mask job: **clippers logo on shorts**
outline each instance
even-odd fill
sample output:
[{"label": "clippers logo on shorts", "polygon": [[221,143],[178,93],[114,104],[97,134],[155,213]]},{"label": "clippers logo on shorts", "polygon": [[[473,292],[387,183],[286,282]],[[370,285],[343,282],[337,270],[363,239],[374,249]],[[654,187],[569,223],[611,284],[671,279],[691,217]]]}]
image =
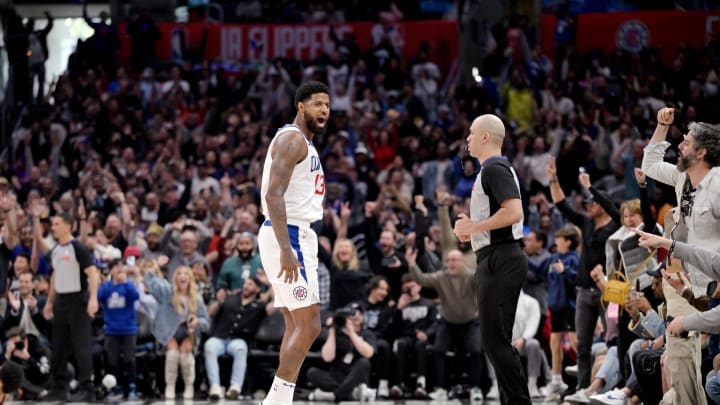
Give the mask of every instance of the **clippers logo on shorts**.
[{"label": "clippers logo on shorts", "polygon": [[305,300],[308,296],[306,287],[298,286],[293,291],[293,296],[296,300],[301,301]]},{"label": "clippers logo on shorts", "polygon": [[617,47],[632,53],[637,53],[649,46],[650,42],[650,31],[644,23],[638,20],[630,20],[622,23],[618,28],[615,35],[615,40]]}]

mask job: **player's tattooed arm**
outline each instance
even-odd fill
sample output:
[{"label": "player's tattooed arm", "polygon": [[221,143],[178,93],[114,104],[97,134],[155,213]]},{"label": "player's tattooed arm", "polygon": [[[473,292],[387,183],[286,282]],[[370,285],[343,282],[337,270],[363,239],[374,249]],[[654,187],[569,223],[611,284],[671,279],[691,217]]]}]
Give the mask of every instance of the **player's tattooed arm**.
[{"label": "player's tattooed arm", "polygon": [[284,195],[287,190],[294,167],[307,156],[308,150],[307,143],[303,135],[298,132],[290,132],[282,135],[274,144],[271,153],[273,161],[270,169],[268,189],[265,198],[267,205],[269,218],[271,219],[273,231],[281,249],[281,270],[279,277],[284,274],[286,282],[294,282],[298,276],[299,263],[293,253],[287,226],[287,216]]}]

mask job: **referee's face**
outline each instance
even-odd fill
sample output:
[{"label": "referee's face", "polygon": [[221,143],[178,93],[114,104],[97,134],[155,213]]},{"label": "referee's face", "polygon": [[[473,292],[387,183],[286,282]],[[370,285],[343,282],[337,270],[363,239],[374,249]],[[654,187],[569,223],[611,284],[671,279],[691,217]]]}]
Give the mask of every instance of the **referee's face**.
[{"label": "referee's face", "polygon": [[470,125],[470,132],[466,139],[467,143],[467,149],[470,156],[477,158],[482,147],[482,134],[479,122],[476,120]]},{"label": "referee's face", "polygon": [[53,217],[51,224],[51,229],[53,236],[56,240],[60,239],[66,236],[70,231],[70,224],[67,224],[62,218],[58,217]]}]

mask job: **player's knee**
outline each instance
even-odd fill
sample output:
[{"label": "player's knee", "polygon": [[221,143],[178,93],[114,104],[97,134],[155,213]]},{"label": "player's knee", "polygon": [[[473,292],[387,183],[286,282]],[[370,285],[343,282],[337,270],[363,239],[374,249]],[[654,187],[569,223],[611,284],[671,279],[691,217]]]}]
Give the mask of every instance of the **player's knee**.
[{"label": "player's knee", "polygon": [[321,324],[319,320],[315,321],[312,321],[302,325],[301,327],[305,335],[314,340],[320,335],[321,331]]}]

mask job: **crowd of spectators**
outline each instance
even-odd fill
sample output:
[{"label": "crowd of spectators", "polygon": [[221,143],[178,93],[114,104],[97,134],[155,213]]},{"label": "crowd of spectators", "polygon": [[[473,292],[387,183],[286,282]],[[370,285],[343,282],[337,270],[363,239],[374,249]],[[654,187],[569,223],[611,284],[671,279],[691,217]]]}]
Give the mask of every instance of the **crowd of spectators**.
[{"label": "crowd of spectators", "polygon": [[[673,188],[635,176],[657,123],[657,110],[669,105],[677,109],[666,160],[676,161],[687,122],[714,122],[719,113],[717,69],[710,51],[679,47],[671,64],[664,64],[657,50],[576,53],[571,38],[557,38],[561,53],[551,57],[537,43],[525,17],[504,21],[490,31],[494,44],[481,82],[443,87],[445,73],[428,57],[430,44],[423,44],[411,60],[404,60],[386,32],[377,32],[371,49],[361,50],[349,39],[336,41],[337,49],[312,62],[272,59],[251,70],[226,71],[213,62],[164,64],[146,56],[123,64],[116,59],[115,28],[103,19],[94,35],[70,57],[67,71],[29,103],[14,132],[6,155],[12,158],[0,176],[0,208],[3,226],[0,263],[0,314],[6,342],[3,359],[20,363],[25,370],[22,398],[42,398],[51,390],[51,315],[45,310],[58,235],[53,217],[69,221],[76,239],[87,247],[102,281],[99,310],[93,320],[94,384],[99,390],[106,374],[117,374],[125,389],[111,388],[111,395],[175,395],[175,380],[182,376],[185,398],[201,395],[232,398],[253,393],[245,383],[246,360],[261,324],[275,315],[270,288],[257,253],[256,235],[263,218],[258,204],[262,163],[275,130],[294,117],[294,90],[304,79],[328,82],[332,107],[327,133],[316,142],[325,169],[326,216],[319,226],[321,306],[332,330],[316,348],[322,360],[302,378],[316,399],[358,399],[364,393],[352,388],[368,383],[379,396],[444,398],[469,394],[473,400],[497,394],[477,343],[477,307],[468,288],[475,266],[470,247],[452,237],[451,224],[456,215],[466,211],[479,164],[464,149],[471,119],[486,112],[502,116],[508,129],[504,152],[519,174],[526,215],[526,242],[531,268],[519,317],[514,346],[532,358],[531,393],[538,394],[543,381],[557,391],[562,350],[569,354],[566,331],[573,331],[575,297],[556,296],[563,283],[580,284],[584,257],[606,245],[586,241],[594,226],[576,222],[580,215],[600,218],[595,202],[602,200],[608,215],[614,204],[643,197],[643,205],[662,227],[667,209],[677,204]],[[140,389],[141,370],[119,364],[133,354],[122,336],[141,336],[150,334],[165,359],[163,371],[146,389]],[[445,375],[447,350],[470,356],[472,368]],[[225,353],[235,358],[229,381],[222,381],[216,359]],[[360,336],[374,347],[372,353],[349,344]],[[395,3],[390,13],[414,14],[408,3]],[[126,319],[136,319],[138,328],[124,329]],[[552,334],[543,327],[553,313]],[[455,383],[465,384],[466,391],[452,388]],[[133,305],[132,315],[120,309]]]}]

